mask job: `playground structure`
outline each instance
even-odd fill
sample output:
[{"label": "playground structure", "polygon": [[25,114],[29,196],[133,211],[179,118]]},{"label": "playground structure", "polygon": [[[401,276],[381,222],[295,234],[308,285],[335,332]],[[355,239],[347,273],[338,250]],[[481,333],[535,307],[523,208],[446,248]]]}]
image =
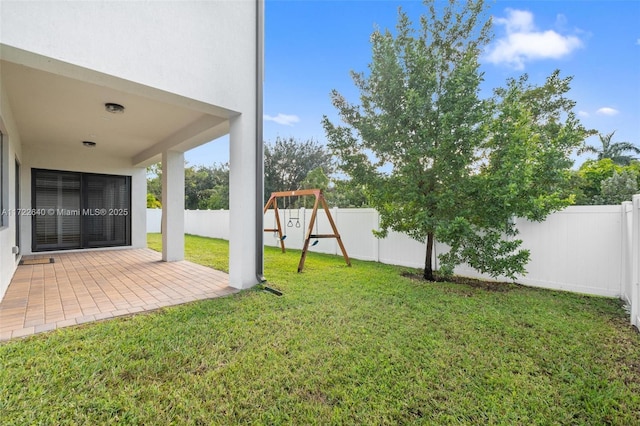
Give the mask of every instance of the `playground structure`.
[{"label": "playground structure", "polygon": [[[267,212],[270,208],[274,208],[275,228],[265,228],[264,232],[275,232],[278,236],[282,253],[286,251],[284,242],[286,238],[280,218],[278,203],[279,198],[286,198],[290,200],[293,197],[315,196],[315,200],[309,224],[307,229],[301,256],[298,267],[298,272],[302,272],[309,246],[317,244],[319,238],[335,238],[341,250],[347,266],[351,266],[351,263],[341,239],[325,198],[321,189],[307,189],[305,190],[297,190],[291,191],[273,192],[264,207],[263,214]],[[318,234],[317,213],[319,205],[322,205],[332,229],[333,234]],[[293,221],[296,220],[296,227],[300,227],[299,214],[295,217],[289,216],[289,222],[285,225],[293,227]],[[313,234],[314,225],[317,230]],[[310,243],[313,238],[315,243]],[[287,206],[285,205],[285,213]]]}]

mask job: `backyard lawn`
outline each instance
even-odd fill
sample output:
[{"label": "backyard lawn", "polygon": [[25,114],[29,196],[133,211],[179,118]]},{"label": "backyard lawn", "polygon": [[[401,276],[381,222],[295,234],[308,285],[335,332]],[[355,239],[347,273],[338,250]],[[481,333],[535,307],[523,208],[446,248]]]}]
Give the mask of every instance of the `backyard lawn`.
[{"label": "backyard lawn", "polygon": [[[482,287],[448,283],[427,283],[402,276],[404,268],[354,260],[349,269],[341,257],[309,254],[303,274],[296,273],[300,252],[265,248],[265,273],[270,285],[284,292],[282,298],[256,288],[231,296],[42,334],[0,345],[0,424],[155,424],[422,424],[610,424],[623,425],[640,424],[640,338],[618,300],[508,285]],[[186,257],[195,262],[225,270],[228,250],[226,241],[187,236]],[[149,235],[149,246],[159,249],[159,235]]]}]

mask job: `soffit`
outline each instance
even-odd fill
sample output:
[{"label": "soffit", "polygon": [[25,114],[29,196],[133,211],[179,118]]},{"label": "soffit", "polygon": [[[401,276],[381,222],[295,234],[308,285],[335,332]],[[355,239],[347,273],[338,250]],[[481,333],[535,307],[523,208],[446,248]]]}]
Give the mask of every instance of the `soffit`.
[{"label": "soffit", "polygon": [[[217,132],[202,132],[203,127],[213,127],[226,121],[227,117],[216,116],[176,103],[166,102],[99,84],[80,80],[7,61],[0,61],[0,67],[3,83],[3,90],[6,90],[22,144],[34,148],[38,147],[84,149],[82,141],[89,140],[97,143],[95,149],[111,156],[128,157],[137,163],[157,154],[159,147],[165,149],[174,147],[180,151],[180,143],[188,141],[182,150],[188,149],[211,140],[201,140],[205,137],[219,136],[220,132],[225,130],[225,125]],[[104,104],[109,102],[121,104],[126,108],[123,114],[113,114],[106,111]],[[172,98],[163,94],[163,100]]]}]

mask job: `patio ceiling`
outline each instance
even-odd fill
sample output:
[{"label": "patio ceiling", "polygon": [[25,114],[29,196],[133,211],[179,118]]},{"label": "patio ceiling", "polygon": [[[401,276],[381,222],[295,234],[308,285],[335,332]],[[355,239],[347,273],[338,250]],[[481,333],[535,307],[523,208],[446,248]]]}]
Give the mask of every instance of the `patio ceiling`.
[{"label": "patio ceiling", "polygon": [[[228,119],[232,112],[138,84],[66,64],[54,66],[53,72],[37,67],[39,62],[56,63],[51,60],[43,61],[41,57],[34,67],[22,63],[0,60],[2,87],[6,91],[24,148],[52,147],[65,149],[80,149],[85,140],[96,142],[96,149],[110,156],[131,158],[132,164],[147,165],[159,161],[161,152],[166,149],[185,151],[228,133]],[[104,106],[108,102],[121,104],[126,108],[123,114],[114,114],[106,111]]]}]

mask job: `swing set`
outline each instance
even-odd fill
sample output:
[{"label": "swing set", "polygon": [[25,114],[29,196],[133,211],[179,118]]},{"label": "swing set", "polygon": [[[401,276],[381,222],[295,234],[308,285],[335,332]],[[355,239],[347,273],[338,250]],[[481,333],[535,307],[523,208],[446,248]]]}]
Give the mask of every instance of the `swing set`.
[{"label": "swing set", "polygon": [[[282,252],[285,253],[285,244],[286,234],[283,230],[282,223],[286,222],[286,226],[300,228],[300,214],[298,209],[295,217],[290,211],[288,223],[286,220],[286,211],[287,207],[291,208],[291,197],[315,196],[315,200],[309,225],[307,230],[301,257],[298,267],[298,272],[302,272],[309,246],[315,246],[320,238],[336,238],[338,244],[348,267],[352,265],[332,217],[327,203],[321,189],[307,189],[301,190],[277,192],[273,192],[265,205],[263,213],[267,212],[269,208],[273,208],[275,220],[275,228],[264,229],[265,232],[273,232],[278,237]],[[325,211],[328,219],[334,234],[318,234],[317,213],[320,203]],[[289,204],[284,206],[284,219],[281,223],[278,205],[278,199],[281,198],[289,200]],[[317,230],[313,233],[314,225]],[[310,242],[314,239],[313,243]]]}]

